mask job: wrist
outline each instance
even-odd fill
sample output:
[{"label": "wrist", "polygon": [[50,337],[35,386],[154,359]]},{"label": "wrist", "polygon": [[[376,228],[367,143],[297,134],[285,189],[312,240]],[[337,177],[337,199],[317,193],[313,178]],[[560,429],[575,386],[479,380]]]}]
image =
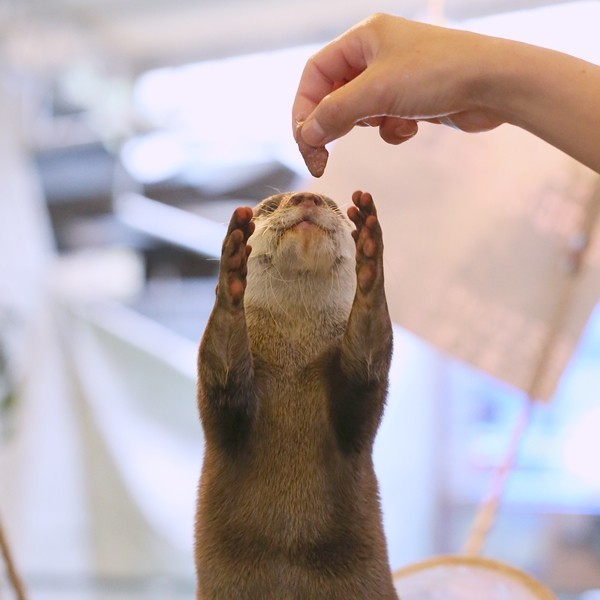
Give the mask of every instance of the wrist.
[{"label": "wrist", "polygon": [[468,80],[466,94],[471,104],[470,109],[487,115],[490,119],[498,122],[520,125],[519,121],[523,116],[523,108],[527,106],[528,99],[532,93],[531,87],[532,83],[528,78],[527,69],[522,68],[527,59],[524,55],[524,45],[500,38],[481,37],[482,45],[473,47],[474,65],[471,76]]}]

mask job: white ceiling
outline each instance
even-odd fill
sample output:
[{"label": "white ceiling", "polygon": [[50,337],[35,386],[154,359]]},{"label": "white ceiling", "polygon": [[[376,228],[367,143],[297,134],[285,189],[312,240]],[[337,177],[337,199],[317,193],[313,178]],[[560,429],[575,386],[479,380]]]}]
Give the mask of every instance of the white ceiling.
[{"label": "white ceiling", "polygon": [[424,17],[442,9],[445,16],[455,19],[558,3],[565,0],[433,0],[302,0],[295,1],[263,0],[0,0],[0,61],[30,69],[51,71],[88,55],[100,56],[127,72],[136,72],[149,67],[327,40],[374,12],[389,12],[408,17]]}]

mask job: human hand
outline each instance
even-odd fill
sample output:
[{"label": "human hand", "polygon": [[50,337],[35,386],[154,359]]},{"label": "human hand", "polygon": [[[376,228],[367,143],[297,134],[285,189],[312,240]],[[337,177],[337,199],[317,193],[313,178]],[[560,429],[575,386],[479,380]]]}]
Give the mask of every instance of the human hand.
[{"label": "human hand", "polygon": [[[309,59],[302,75],[292,110],[294,135],[299,135],[306,144],[317,148],[347,133],[356,125],[378,126],[381,137],[390,144],[399,144],[415,135],[418,128],[417,122],[422,120],[449,125],[470,132],[490,130],[504,121],[481,102],[481,85],[486,67],[501,57],[494,52],[500,40],[471,33],[423,24],[388,15],[378,14],[360,23],[326,46]],[[297,130],[297,123],[303,123],[301,130]]]}]

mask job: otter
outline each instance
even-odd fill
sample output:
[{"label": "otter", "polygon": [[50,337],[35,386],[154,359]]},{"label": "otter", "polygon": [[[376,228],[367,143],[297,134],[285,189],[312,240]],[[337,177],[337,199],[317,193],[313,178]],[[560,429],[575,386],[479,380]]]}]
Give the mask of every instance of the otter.
[{"label": "otter", "polygon": [[265,199],[253,210],[244,206],[234,210],[223,245],[215,304],[200,343],[198,401],[205,438],[205,450],[198,496],[195,532],[195,558],[198,581],[196,600],[396,600],[382,524],[378,487],[372,461],[372,446],[384,410],[392,348],[392,330],[384,289],[382,233],[372,196],[356,191],[346,217],[331,198],[307,192],[283,193]]}]

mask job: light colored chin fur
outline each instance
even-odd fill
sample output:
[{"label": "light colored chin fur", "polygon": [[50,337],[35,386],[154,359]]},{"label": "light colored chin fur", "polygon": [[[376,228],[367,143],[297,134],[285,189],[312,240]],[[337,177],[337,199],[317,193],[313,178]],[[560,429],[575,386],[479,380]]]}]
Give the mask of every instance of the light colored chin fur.
[{"label": "light colored chin fur", "polygon": [[286,232],[273,253],[266,250],[274,246],[267,233],[261,232],[262,238],[254,244],[251,237],[250,244],[254,247],[248,262],[247,285],[244,302],[246,307],[268,307],[271,314],[279,312],[286,315],[297,314],[299,310],[303,316],[330,310],[348,316],[352,305],[356,285],[354,243],[348,230],[340,230],[333,234],[319,230],[312,232]]}]

